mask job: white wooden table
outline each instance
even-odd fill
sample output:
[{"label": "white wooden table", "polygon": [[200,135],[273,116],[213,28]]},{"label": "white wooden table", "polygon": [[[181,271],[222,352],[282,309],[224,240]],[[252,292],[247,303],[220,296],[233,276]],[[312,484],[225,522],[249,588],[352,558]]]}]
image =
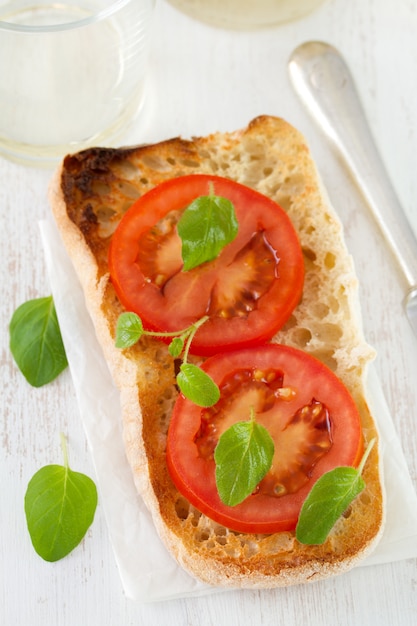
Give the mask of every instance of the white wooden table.
[{"label": "white wooden table", "polygon": [[[150,88],[147,110],[127,141],[134,143],[239,128],[260,113],[278,114],[300,128],[308,139],[333,202],[345,226],[347,240],[357,267],[366,336],[378,351],[376,368],[414,481],[417,485],[417,340],[411,331],[401,309],[402,285],[395,265],[362,199],[319,132],[314,127],[290,88],[285,62],[294,47],[305,40],[322,39],[339,47],[349,62],[384,159],[412,225],[417,231],[417,169],[417,8],[415,0],[330,0],[313,14],[297,22],[259,32],[243,33],[216,30],[193,21],[160,0],[157,6],[150,69]],[[414,559],[354,570],[340,577],[308,586],[277,590],[232,592],[146,605],[135,604],[124,596],[101,505],[85,540],[70,556],[52,565],[42,561],[32,550],[23,512],[23,500],[28,480],[45,463],[61,463],[59,432],[68,434],[71,467],[95,476],[69,373],[65,372],[55,383],[37,390],[27,385],[12,363],[8,347],[8,324],[14,308],[26,299],[50,294],[38,224],[48,213],[46,194],[50,171],[26,168],[0,158],[1,264],[1,382],[0,622],[6,626],[82,626],[96,623],[105,626],[154,625],[229,626],[305,625],[404,626],[417,624],[417,567]]]}]

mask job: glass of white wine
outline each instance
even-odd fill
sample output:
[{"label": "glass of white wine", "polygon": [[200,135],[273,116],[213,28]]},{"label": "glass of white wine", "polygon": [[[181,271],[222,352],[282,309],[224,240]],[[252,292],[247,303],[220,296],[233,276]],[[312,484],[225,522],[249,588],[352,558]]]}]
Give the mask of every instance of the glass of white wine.
[{"label": "glass of white wine", "polygon": [[192,17],[215,26],[232,29],[254,29],[290,21],[297,19],[312,11],[326,0],[168,0],[172,5]]},{"label": "glass of white wine", "polygon": [[127,124],[137,116],[144,101],[148,43],[155,0],[63,0],[56,2],[45,0],[0,0],[0,155],[28,164],[49,165],[64,155],[92,145],[111,145],[123,132]]}]

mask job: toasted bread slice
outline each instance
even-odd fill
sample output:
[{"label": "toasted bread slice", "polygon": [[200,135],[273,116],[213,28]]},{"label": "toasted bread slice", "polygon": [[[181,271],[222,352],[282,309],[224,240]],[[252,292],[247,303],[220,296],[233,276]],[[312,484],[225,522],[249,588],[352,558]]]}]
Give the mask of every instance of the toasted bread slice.
[{"label": "toasted bread slice", "polygon": [[305,259],[305,285],[302,300],[285,326],[275,337],[274,341],[300,348],[324,361],[348,387],[360,411],[365,445],[379,434],[368,409],[365,392],[367,366],[375,354],[364,340],[361,329],[356,280],[351,259],[345,247],[341,225],[329,203],[304,138],[286,122],[278,118],[262,116],[253,120],[245,129],[230,133],[218,133],[188,141],[178,138],[153,145],[118,149],[94,148],[66,157],[51,182],[50,201],[56,221],[85,293],[86,302],[112,374],[121,394],[125,446],[137,488],[150,510],[159,534],[179,563],[189,572],[209,584],[230,587],[276,587],[316,580],[346,571],[371,551],[382,533],[384,513],[378,445],[374,446],[363,473],[366,488],[336,524],[325,543],[319,546],[304,546],[295,539],[294,531],[261,536],[228,531],[198,512],[177,492],[168,473],[165,458],[166,435],[172,407],[177,395],[173,361],[164,345],[154,339],[144,338],[133,348],[122,351],[114,347],[116,321],[123,309],[116,296],[109,277],[107,258],[111,237],[122,216],[136,198],[163,181],[178,176],[197,172],[224,176],[256,189],[276,201],[286,210],[298,232]]}]

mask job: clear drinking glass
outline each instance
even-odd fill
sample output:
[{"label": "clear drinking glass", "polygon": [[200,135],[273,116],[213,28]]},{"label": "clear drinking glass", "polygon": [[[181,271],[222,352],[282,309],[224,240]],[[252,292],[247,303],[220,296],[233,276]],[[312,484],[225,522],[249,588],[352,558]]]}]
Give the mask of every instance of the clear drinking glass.
[{"label": "clear drinking glass", "polygon": [[192,17],[215,26],[234,29],[251,29],[274,25],[299,18],[310,12],[326,0],[167,0],[175,7]]},{"label": "clear drinking glass", "polygon": [[93,145],[112,145],[137,115],[144,101],[148,46],[154,0],[63,0],[59,2],[36,0],[0,0],[0,154],[16,160],[38,165],[51,163],[65,154]]}]

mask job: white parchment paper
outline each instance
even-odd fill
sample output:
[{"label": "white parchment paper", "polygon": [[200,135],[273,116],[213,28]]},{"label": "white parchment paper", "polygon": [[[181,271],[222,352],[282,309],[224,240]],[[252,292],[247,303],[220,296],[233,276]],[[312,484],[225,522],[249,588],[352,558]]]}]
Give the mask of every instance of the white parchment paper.
[{"label": "white parchment paper", "polygon": [[[219,590],[197,581],[178,566],[165,548],[156,532],[149,513],[136,491],[129,465],[125,456],[121,430],[121,415],[118,391],[114,385],[97,340],[91,320],[86,310],[82,291],[70,260],[65,251],[53,219],[39,223],[41,232],[51,287],[78,401],[81,418],[90,447],[96,472],[101,505],[104,509],[112,544],[126,595],[135,601],[146,602],[211,593]],[[361,566],[383,563],[417,556],[417,499],[401,447],[375,372],[372,368],[369,376],[371,409],[377,419],[382,442],[382,451],[387,503],[387,516],[384,534],[376,550]]]}]

